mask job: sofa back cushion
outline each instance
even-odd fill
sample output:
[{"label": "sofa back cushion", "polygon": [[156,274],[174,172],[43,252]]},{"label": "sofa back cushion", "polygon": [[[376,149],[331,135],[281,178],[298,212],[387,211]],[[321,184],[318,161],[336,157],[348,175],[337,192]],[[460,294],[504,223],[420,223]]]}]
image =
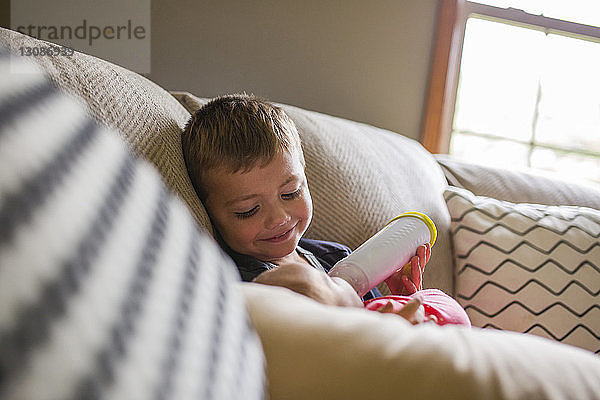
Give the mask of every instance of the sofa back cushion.
[{"label": "sofa back cushion", "polygon": [[[39,57],[28,57],[40,67],[58,87],[71,93],[83,100],[92,116],[99,122],[111,128],[125,140],[137,155],[148,160],[157,167],[166,184],[183,198],[193,212],[199,223],[210,231],[211,227],[206,213],[194,191],[186,171],[180,144],[180,132],[190,115],[167,91],[140,75],[111,63],[76,51],[73,56]],[[37,47],[51,45],[46,42],[0,27],[0,46],[10,49],[17,55],[19,47]]]},{"label": "sofa back cushion", "polygon": [[548,205],[563,205],[587,207],[600,209],[600,187],[591,185],[585,186],[581,184],[555,179],[530,172],[516,170],[502,169],[463,162],[446,155],[435,155],[436,159],[441,166],[449,183],[454,186],[466,189],[476,195],[483,196],[516,203],[532,203]]},{"label": "sofa back cushion", "polygon": [[200,231],[184,204],[168,192],[151,165],[135,160],[122,142],[90,119],[83,107],[61,93],[22,60],[9,61],[5,53],[0,52],[0,247],[0,398],[7,399],[109,398],[114,399],[263,399],[264,361],[259,339],[249,322],[234,266],[209,237]]}]

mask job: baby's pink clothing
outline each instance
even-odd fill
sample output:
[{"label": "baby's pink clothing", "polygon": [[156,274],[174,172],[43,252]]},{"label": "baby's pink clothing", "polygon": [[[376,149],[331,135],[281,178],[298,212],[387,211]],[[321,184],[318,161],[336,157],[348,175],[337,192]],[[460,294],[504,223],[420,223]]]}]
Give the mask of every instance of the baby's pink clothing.
[{"label": "baby's pink clothing", "polygon": [[433,315],[437,318],[437,325],[456,324],[471,327],[471,323],[468,316],[463,308],[454,299],[438,289],[426,289],[417,292],[410,296],[405,296],[393,295],[380,297],[368,300],[364,302],[365,308],[375,311],[384,306],[389,302],[393,305],[393,312],[397,312],[410,300],[417,295],[421,297],[426,317]]}]

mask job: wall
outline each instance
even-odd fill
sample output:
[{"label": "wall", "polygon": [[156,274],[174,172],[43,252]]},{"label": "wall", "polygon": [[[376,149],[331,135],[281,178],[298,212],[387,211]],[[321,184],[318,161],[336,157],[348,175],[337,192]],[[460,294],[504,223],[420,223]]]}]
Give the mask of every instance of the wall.
[{"label": "wall", "polygon": [[152,0],[152,70],[149,78],[165,87],[174,90],[186,90],[205,98],[232,92],[246,91],[277,101],[372,124],[418,139],[427,82],[437,0],[324,1],[320,0],[201,1],[185,0],[180,1]]},{"label": "wall", "polygon": [[[324,0],[226,0],[222,1],[174,0],[152,0],[151,43],[152,58],[150,79],[170,90],[186,90],[203,97],[210,97],[226,93],[246,91],[272,100],[368,123],[402,133],[413,138],[419,138],[429,68],[437,0],[348,0],[342,1]],[[9,26],[9,1],[1,0],[1,26]]]}]

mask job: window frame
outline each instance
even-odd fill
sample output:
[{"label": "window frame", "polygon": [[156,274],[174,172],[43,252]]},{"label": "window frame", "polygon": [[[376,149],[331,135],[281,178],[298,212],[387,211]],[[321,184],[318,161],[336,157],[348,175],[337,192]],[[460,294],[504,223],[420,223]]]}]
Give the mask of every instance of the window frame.
[{"label": "window frame", "polygon": [[533,15],[521,10],[510,8],[505,9],[497,7],[464,0],[438,0],[436,30],[432,55],[432,61],[429,74],[428,88],[421,130],[421,144],[429,151],[434,154],[441,153],[447,154],[449,150],[458,85],[465,29],[467,20],[472,16],[542,31],[548,33],[558,34],[596,42],[600,43],[600,27],[593,26],[551,18],[540,15]]}]

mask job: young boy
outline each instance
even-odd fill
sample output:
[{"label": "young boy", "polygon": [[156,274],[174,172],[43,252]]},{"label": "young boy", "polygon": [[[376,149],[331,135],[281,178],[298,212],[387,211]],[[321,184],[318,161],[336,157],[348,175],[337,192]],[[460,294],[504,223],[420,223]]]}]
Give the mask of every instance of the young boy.
[{"label": "young boy", "polygon": [[[214,226],[219,242],[236,263],[243,280],[286,287],[326,304],[363,307],[363,303],[347,282],[339,278],[330,278],[326,273],[336,262],[349,254],[351,249],[336,243],[302,238],[312,219],[312,203],[305,173],[305,163],[299,136],[294,124],[282,109],[252,96],[244,95],[232,95],[216,98],[205,105],[193,115],[183,132],[182,143],[185,161],[193,186],[204,204]],[[401,269],[386,281],[393,294],[404,295],[413,294],[422,288],[421,279],[424,267],[429,258],[430,248],[422,245],[411,261],[411,271],[405,274]],[[416,312],[422,300],[418,296],[401,309],[383,305],[381,311],[398,313],[413,322],[419,322]],[[364,297],[368,299],[382,295],[375,288]]]}]

